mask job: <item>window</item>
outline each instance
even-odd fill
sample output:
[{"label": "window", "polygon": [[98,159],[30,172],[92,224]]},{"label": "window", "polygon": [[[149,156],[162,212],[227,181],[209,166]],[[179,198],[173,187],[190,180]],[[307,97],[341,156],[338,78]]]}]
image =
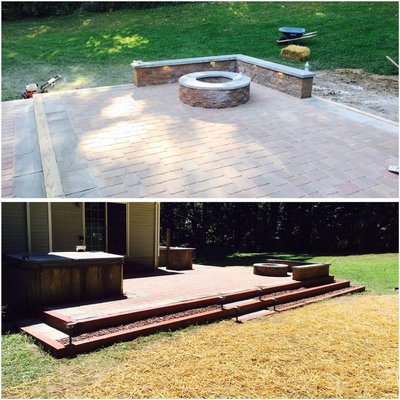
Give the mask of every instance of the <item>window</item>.
[{"label": "window", "polygon": [[85,222],[86,230],[85,234],[86,240],[87,251],[106,251],[106,239],[105,235],[106,229],[106,220],[105,203],[85,203]]}]

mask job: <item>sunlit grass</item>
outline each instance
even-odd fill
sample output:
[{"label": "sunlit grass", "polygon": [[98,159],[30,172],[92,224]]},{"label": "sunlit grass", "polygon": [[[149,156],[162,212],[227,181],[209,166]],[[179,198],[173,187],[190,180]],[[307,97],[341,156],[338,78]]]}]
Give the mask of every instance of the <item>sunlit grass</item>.
[{"label": "sunlit grass", "polygon": [[386,54],[396,60],[398,53],[398,4],[394,2],[294,2],[275,3],[259,2],[239,3],[212,2],[169,5],[147,10],[122,10],[110,13],[76,13],[70,16],[6,22],[2,26],[2,100],[18,98],[27,82],[43,83],[52,76],[45,72],[51,69],[62,75],[69,74],[73,67],[80,66],[89,78],[85,86],[110,85],[131,83],[132,72],[130,65],[132,60],[152,60],[240,53],[304,68],[302,63],[283,60],[280,56],[280,47],[275,42],[279,37],[278,27],[288,25],[305,27],[307,31],[319,31],[318,37],[304,42],[311,50],[311,69],[358,68],[381,74],[398,74],[397,69],[385,59]]},{"label": "sunlit grass", "polygon": [[208,265],[230,266],[234,265],[251,266],[255,263],[265,262],[266,258],[279,258],[310,262],[322,262],[331,264],[330,273],[339,279],[348,279],[354,284],[365,285],[367,292],[371,292],[375,294],[389,294],[395,292],[395,288],[399,286],[399,271],[398,254],[394,253],[380,254],[348,255],[332,255],[318,256],[310,254],[266,253],[235,253],[224,256],[215,256],[205,257],[195,260],[195,262]]}]

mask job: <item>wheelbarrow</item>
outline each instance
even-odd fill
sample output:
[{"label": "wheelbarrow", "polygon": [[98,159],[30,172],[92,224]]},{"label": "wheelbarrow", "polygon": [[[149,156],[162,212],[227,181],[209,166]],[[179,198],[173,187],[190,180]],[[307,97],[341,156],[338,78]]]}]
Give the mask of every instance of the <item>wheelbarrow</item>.
[{"label": "wheelbarrow", "polygon": [[318,31],[305,33],[305,29],[303,28],[291,27],[283,27],[279,28],[279,30],[284,36],[277,40],[276,43],[279,44],[283,44],[310,38],[317,36],[317,32]]}]

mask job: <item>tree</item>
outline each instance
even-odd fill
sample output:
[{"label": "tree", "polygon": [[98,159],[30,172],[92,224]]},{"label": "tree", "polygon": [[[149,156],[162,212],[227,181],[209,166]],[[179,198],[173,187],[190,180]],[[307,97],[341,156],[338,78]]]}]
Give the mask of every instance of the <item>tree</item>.
[{"label": "tree", "polygon": [[209,252],[232,252],[236,251],[249,252],[259,251],[264,252],[283,251],[287,252],[336,253],[389,252],[398,251],[398,203],[245,203],[237,202],[215,203],[208,202],[202,203],[191,202],[187,203],[161,203],[161,225],[163,238],[167,227],[172,229],[172,244],[197,248],[197,254],[205,254]]}]

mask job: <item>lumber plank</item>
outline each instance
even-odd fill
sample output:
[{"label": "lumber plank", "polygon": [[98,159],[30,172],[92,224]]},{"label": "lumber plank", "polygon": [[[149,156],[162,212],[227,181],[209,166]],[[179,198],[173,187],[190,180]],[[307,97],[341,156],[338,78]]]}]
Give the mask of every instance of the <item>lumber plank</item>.
[{"label": "lumber plank", "polygon": [[315,33],[311,34],[306,35],[306,34],[301,37],[297,38],[279,39],[278,38],[277,43],[284,43],[289,42],[302,40],[314,37],[315,37],[318,35]]},{"label": "lumber plank", "polygon": [[34,111],[35,115],[39,145],[41,156],[46,196],[50,198],[59,197],[65,197],[61,182],[60,175],[54,151],[49,129],[46,118],[43,103],[43,95],[39,94],[33,96]]},{"label": "lumber plank", "polygon": [[386,57],[387,59],[398,68],[399,68],[399,66],[391,57],[387,56]]}]

